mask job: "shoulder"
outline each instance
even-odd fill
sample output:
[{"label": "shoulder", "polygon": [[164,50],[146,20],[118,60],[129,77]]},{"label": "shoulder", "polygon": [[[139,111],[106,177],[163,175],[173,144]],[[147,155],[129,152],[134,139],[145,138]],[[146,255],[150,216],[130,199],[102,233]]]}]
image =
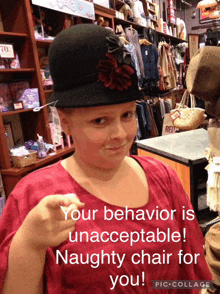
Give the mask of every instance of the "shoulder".
[{"label": "shoulder", "polygon": [[26,206],[25,202],[31,206],[34,206],[44,197],[48,195],[54,194],[54,188],[64,182],[65,170],[62,171],[62,167],[59,161],[56,163],[39,169],[27,175],[20,180],[15,187],[9,197],[13,197],[20,207]]},{"label": "shoulder", "polygon": [[147,178],[151,180],[151,183],[153,183],[158,186],[161,186],[162,188],[167,190],[171,195],[177,187],[178,190],[178,188],[182,189],[182,185],[176,173],[173,169],[173,168],[166,164],[160,161],[150,157],[142,156],[132,156],[142,167],[146,174]]},{"label": "shoulder", "polygon": [[58,177],[56,176],[59,175],[62,169],[59,161],[57,163],[41,168],[30,173],[21,179],[17,185],[16,186],[16,187],[20,187],[24,185],[43,185],[47,183],[47,181],[54,181],[54,177]]},{"label": "shoulder", "polygon": [[173,172],[175,173],[171,167],[164,163],[160,161],[150,157],[144,156],[130,156],[133,158],[140,164],[145,171],[151,174],[155,174],[158,175],[166,173],[168,175]]}]

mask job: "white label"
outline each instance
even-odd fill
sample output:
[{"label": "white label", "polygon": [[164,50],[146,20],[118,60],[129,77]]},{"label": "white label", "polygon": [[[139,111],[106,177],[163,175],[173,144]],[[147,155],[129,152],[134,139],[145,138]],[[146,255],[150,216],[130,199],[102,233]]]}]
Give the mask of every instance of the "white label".
[{"label": "white label", "polygon": [[212,170],[214,173],[216,173],[214,172],[220,173],[220,165],[219,164],[215,165],[217,164],[214,164]]},{"label": "white label", "polygon": [[214,157],[213,160],[214,165],[215,164],[219,164],[220,166],[220,157]]},{"label": "white label", "polygon": [[177,110],[175,111],[171,114],[170,115],[171,120],[174,121],[176,120],[174,119],[176,119],[180,116],[180,112]]},{"label": "white label", "polygon": [[61,125],[59,115],[56,108],[54,107],[50,107],[52,116],[53,126],[53,135],[55,143],[61,145],[62,133]]},{"label": "white label", "polygon": [[13,47],[13,45],[5,44],[0,44],[0,54],[1,58],[15,58]]},{"label": "white label", "polygon": [[148,55],[148,51],[146,49],[145,53],[146,57]]}]

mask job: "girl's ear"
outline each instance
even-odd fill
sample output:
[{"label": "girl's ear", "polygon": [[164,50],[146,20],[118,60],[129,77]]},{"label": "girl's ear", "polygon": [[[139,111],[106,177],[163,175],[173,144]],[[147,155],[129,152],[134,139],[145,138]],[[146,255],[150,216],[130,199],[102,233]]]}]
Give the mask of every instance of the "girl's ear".
[{"label": "girl's ear", "polygon": [[67,114],[61,109],[57,109],[60,119],[60,121],[62,129],[66,135],[71,135],[69,122]]}]

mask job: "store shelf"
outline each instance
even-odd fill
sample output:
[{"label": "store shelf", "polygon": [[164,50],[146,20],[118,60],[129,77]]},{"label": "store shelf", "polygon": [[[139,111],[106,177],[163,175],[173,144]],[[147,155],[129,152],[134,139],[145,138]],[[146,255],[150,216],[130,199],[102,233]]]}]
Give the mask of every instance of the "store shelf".
[{"label": "store shelf", "polygon": [[170,35],[165,34],[161,32],[157,31],[158,37],[160,42],[160,38],[164,37],[166,41],[170,41],[169,40],[174,43],[176,44],[186,42],[188,41],[184,40],[174,37]]},{"label": "store shelf", "polygon": [[109,16],[115,16],[116,11],[113,9],[102,6],[95,3],[94,2],[94,7],[96,15],[97,14],[101,13],[100,12],[108,15]]},{"label": "store shelf", "polygon": [[26,167],[20,168],[13,167],[8,169],[1,169],[1,172],[3,176],[8,175],[12,176],[16,176],[26,174],[32,171],[47,165],[51,163],[56,160],[60,160],[58,159],[61,158],[66,155],[73,153],[75,149],[73,145],[72,147],[66,147],[63,149],[61,149],[57,150],[55,155],[48,155],[47,158],[39,159],[38,158],[36,164],[31,165]]},{"label": "store shelf", "polygon": [[1,82],[9,82],[22,79],[25,80],[29,80],[31,76],[33,76],[35,73],[35,69],[33,68],[22,68],[20,69],[0,69],[0,78]]},{"label": "store shelf", "polygon": [[155,14],[157,13],[153,10],[148,8],[148,11],[153,14]]},{"label": "store shelf", "polygon": [[152,18],[150,20],[155,23],[157,23],[157,20],[156,20]]},{"label": "store shelf", "polygon": [[144,1],[150,4],[155,6],[155,3],[153,3],[147,0]]},{"label": "store shelf", "polygon": [[132,25],[133,28],[138,28],[136,29],[144,28],[144,26],[139,25],[133,22],[124,20],[119,18],[114,17],[115,23],[118,24],[123,24],[128,26]]},{"label": "store shelf", "polygon": [[[175,43],[176,44],[184,42],[188,42],[185,40],[184,40],[168,35],[158,31],[156,31],[158,35],[159,39],[160,42],[160,38],[164,37],[166,41],[167,40],[171,40],[170,41]],[[123,24],[128,26],[132,25],[133,28],[137,29],[146,28],[143,26],[139,25],[132,22],[128,21],[118,18],[115,17],[114,20],[115,18],[115,23],[118,24]],[[150,20],[154,22],[157,23],[157,21],[153,19]]]},{"label": "store shelf", "polygon": [[11,111],[3,112],[0,114],[5,117],[7,116],[16,114],[21,113],[33,111],[33,107],[32,109],[24,109]]},{"label": "store shelf", "polygon": [[10,41],[10,42],[14,40],[15,39],[23,38],[27,38],[28,36],[28,35],[24,33],[20,33],[4,32],[0,32],[0,41]]},{"label": "store shelf", "polygon": [[35,69],[33,68],[22,68],[24,69],[20,68],[22,69],[0,69],[0,73],[6,74],[8,73],[12,74],[11,73],[13,74],[14,73],[22,73],[31,72],[35,72]]},{"label": "store shelf", "polygon": [[36,40],[37,47],[41,48],[45,48],[49,47],[53,40]]}]

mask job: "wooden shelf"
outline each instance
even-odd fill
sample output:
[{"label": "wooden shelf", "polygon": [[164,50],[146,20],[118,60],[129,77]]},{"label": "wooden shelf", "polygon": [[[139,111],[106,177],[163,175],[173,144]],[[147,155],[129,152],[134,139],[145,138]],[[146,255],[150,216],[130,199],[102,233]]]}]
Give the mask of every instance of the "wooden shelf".
[{"label": "wooden shelf", "polygon": [[42,48],[49,47],[53,40],[38,40],[36,39],[37,48],[38,47]]},{"label": "wooden shelf", "polygon": [[170,41],[176,44],[186,42],[188,41],[184,40],[183,40],[170,35],[165,34],[161,32],[157,31],[158,37],[160,38],[164,37],[166,39],[164,40],[169,40],[170,38]]},{"label": "wooden shelf", "polygon": [[95,3],[94,4],[95,13],[99,14],[100,12],[106,14],[108,14],[110,16],[115,16],[116,11],[113,9],[107,8],[103,6],[99,5]]},{"label": "wooden shelf", "polygon": [[3,176],[5,175],[16,176],[26,174],[32,171],[47,165],[56,160],[60,160],[58,159],[61,158],[66,155],[73,153],[75,149],[73,145],[72,147],[66,147],[63,149],[61,149],[57,150],[55,155],[49,155],[45,158],[41,159],[37,159],[37,163],[26,167],[20,168],[13,167],[8,169],[1,169],[1,172]]},{"label": "wooden shelf", "polygon": [[[158,35],[159,39],[160,37],[164,37],[166,40],[170,40],[169,39],[176,44],[178,43],[187,42],[187,41],[171,36],[158,31],[156,31]],[[115,17],[114,20],[115,18],[115,23],[120,23],[128,26],[132,25],[133,27],[138,29],[142,28],[146,28],[143,26],[139,25],[132,22],[128,21],[118,18]],[[157,23],[157,21],[153,19],[150,19],[154,22]]]},{"label": "wooden shelf", "polygon": [[150,20],[155,23],[157,23],[157,20],[156,20],[152,18]]},{"label": "wooden shelf", "polygon": [[14,73],[22,73],[31,72],[35,72],[35,69],[33,68],[22,68],[20,69],[0,69],[0,74],[2,73],[4,74],[11,73],[9,74]]},{"label": "wooden shelf", "polygon": [[4,112],[1,113],[2,116],[7,116],[16,114],[21,113],[33,111],[33,107],[32,109],[26,109],[16,110]]},{"label": "wooden shelf", "polygon": [[47,94],[53,93],[53,90],[44,90],[44,93]]},{"label": "wooden shelf", "polygon": [[145,27],[137,24],[133,22],[124,20],[119,18],[114,17],[115,23],[119,24],[118,23],[127,25],[128,26],[133,25],[131,26],[138,29],[142,28],[146,28]]},{"label": "wooden shelf", "polygon": [[8,82],[10,82],[18,80],[30,80],[33,76],[35,73],[35,69],[33,68],[23,68],[19,69],[0,69],[0,77],[1,83]]},{"label": "wooden shelf", "polygon": [[4,32],[0,32],[0,41],[13,41],[14,39],[23,38],[27,38],[28,36],[28,35],[24,33],[20,33]]},{"label": "wooden shelf", "polygon": [[148,11],[153,14],[155,14],[157,13],[153,10],[148,8]]},{"label": "wooden shelf", "polygon": [[153,3],[147,0],[144,1],[150,4],[155,6],[155,3]]}]

